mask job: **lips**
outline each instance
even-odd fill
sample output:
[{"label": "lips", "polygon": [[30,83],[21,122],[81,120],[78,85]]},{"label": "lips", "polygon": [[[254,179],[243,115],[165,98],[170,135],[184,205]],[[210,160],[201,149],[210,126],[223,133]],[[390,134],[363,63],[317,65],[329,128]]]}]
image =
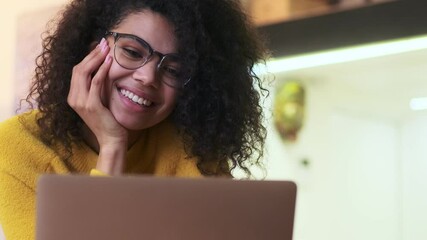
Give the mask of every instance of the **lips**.
[{"label": "lips", "polygon": [[142,106],[149,107],[153,104],[153,102],[140,96],[128,90],[124,89],[119,89],[120,94],[125,97],[132,101],[136,104],[138,104]]}]

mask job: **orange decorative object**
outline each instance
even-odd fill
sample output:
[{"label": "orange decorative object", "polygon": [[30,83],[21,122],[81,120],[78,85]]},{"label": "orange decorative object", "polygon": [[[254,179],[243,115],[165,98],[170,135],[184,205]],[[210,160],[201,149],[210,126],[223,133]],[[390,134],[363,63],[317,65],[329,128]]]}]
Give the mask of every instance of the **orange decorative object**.
[{"label": "orange decorative object", "polygon": [[288,81],[279,88],[278,89],[274,101],[274,124],[280,135],[284,140],[292,142],[297,139],[297,134],[303,125],[305,108],[305,90],[303,86],[299,83],[295,81]]}]

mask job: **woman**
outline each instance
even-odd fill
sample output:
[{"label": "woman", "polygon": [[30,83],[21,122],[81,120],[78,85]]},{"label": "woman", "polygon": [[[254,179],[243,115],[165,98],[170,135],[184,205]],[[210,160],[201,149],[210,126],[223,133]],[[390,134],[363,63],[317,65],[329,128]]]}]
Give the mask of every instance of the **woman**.
[{"label": "woman", "polygon": [[37,176],[50,173],[63,174],[73,173],[98,175],[149,174],[163,176],[191,177],[208,176],[232,176],[232,170],[239,169],[252,176],[248,167],[254,165],[261,166],[265,129],[262,125],[260,99],[257,87],[262,89],[260,80],[252,70],[255,63],[263,59],[265,53],[254,29],[250,25],[236,0],[74,0],[66,8],[55,30],[44,39],[42,54],[38,57],[34,84],[26,101],[37,104],[37,109],[5,121],[0,126],[0,221],[8,239],[32,239],[34,235],[34,205]]}]

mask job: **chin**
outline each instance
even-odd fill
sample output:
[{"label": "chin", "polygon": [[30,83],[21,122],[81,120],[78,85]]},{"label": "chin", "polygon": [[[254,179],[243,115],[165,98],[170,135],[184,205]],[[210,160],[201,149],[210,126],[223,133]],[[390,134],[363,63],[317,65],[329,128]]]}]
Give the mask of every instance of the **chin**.
[{"label": "chin", "polygon": [[125,119],[127,120],[118,120],[119,124],[128,130],[135,131],[143,130],[153,126],[155,124],[151,124],[142,122],[138,121],[140,122],[129,121],[129,119]]},{"label": "chin", "polygon": [[138,118],[135,116],[129,117],[131,116],[122,115],[120,116],[115,116],[115,117],[119,124],[128,130],[134,131],[138,131],[146,129],[151,127],[157,124],[162,121],[154,121],[147,119]]},{"label": "chin", "polygon": [[148,113],[133,113],[122,111],[119,109],[112,107],[114,108],[110,108],[113,115],[116,120],[120,125],[129,130],[134,131],[138,131],[146,129],[154,126],[161,122],[165,119],[167,118],[168,114],[163,114],[156,113],[158,114]]}]

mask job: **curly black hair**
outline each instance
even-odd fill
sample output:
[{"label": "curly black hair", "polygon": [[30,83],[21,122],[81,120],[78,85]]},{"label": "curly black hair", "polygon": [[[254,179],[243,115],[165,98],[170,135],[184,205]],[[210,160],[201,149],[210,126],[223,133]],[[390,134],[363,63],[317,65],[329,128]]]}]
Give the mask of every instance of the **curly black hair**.
[{"label": "curly black hair", "polygon": [[66,96],[68,95],[72,70],[89,52],[91,43],[100,40],[106,32],[119,24],[127,15],[148,9],[161,14],[173,24],[179,45],[179,52],[190,67],[194,70],[191,81],[183,89],[171,118],[182,134],[187,154],[199,158],[198,168],[205,175],[231,174],[234,169],[241,169],[247,176],[251,176],[250,166],[262,166],[263,147],[266,135],[266,128],[262,125],[263,117],[260,100],[265,90],[262,86],[262,81],[254,71],[254,65],[268,57],[260,37],[241,8],[239,1],[235,0],[74,0],[65,7],[53,29],[47,31],[43,41],[43,52],[37,57],[34,81],[26,102],[35,102],[42,114],[37,123],[42,130],[42,139],[47,145],[60,144],[72,155],[71,144],[82,140],[81,128],[84,123],[77,113],[68,105]]}]

